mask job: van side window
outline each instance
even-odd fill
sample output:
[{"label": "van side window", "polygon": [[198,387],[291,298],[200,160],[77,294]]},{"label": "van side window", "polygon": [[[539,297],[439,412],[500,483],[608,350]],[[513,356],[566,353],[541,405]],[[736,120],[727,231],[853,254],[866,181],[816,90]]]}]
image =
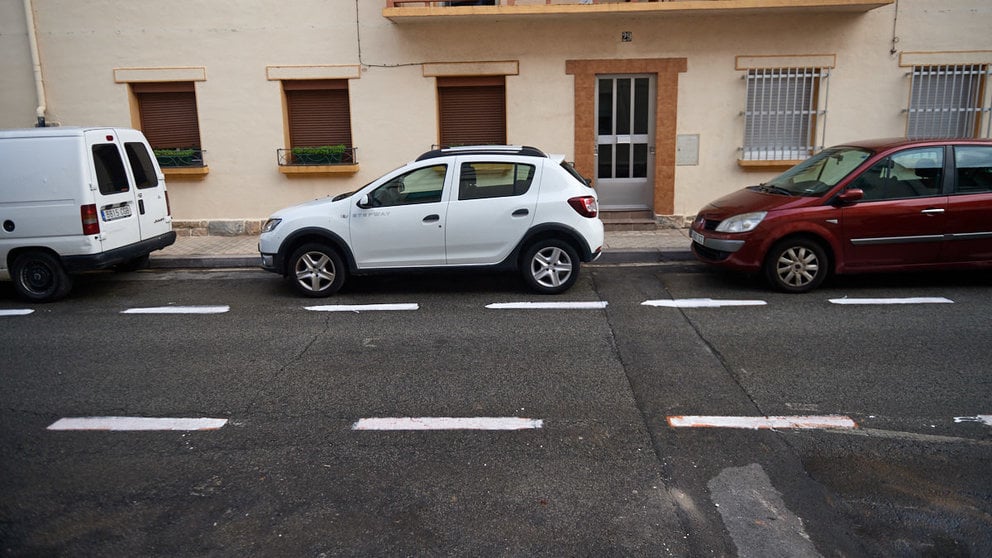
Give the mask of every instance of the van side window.
[{"label": "van side window", "polygon": [[98,144],[92,146],[93,157],[99,189],[102,194],[107,195],[124,192],[130,190],[123,162],[115,144]]},{"label": "van side window", "polygon": [[142,189],[153,188],[158,185],[157,176],[148,151],[144,144],[139,142],[125,142],[125,150],[130,164],[137,188]]}]

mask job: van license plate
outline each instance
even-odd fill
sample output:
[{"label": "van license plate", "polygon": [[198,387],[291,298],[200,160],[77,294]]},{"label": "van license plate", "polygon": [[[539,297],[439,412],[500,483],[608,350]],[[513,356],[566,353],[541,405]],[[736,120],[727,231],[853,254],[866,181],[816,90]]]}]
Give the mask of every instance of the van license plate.
[{"label": "van license plate", "polygon": [[102,210],[103,220],[106,221],[111,221],[126,218],[132,215],[131,209],[129,205],[124,205],[120,206],[108,207]]},{"label": "van license plate", "polygon": [[693,241],[701,245],[705,245],[705,239],[703,235],[695,231],[690,231],[690,236]]}]

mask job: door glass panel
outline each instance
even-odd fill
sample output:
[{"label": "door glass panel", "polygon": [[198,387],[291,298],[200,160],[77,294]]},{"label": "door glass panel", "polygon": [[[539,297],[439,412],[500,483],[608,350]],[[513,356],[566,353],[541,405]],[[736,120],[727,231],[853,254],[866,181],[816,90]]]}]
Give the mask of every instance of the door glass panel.
[{"label": "door glass panel", "polygon": [[608,135],[612,134],[612,123],[611,116],[613,112],[613,79],[600,79],[599,82],[598,135]]},{"label": "door glass panel", "polygon": [[987,192],[992,191],[992,148],[982,147],[960,147],[955,147],[955,154],[957,174],[957,192],[962,193]]},{"label": "door glass panel", "polygon": [[631,109],[630,105],[631,99],[631,79],[617,79],[616,120],[616,134],[623,135],[631,133],[630,123],[631,119]]},{"label": "door glass panel", "polygon": [[633,147],[633,177],[638,178],[645,178],[647,175],[647,170],[648,148],[647,144],[635,144]]},{"label": "door glass panel", "polygon": [[604,178],[606,179],[613,178],[612,170],[613,152],[613,146],[609,144],[600,144],[598,147],[598,178]]},{"label": "door glass panel", "polygon": [[144,144],[139,142],[129,142],[125,144],[125,150],[127,154],[135,180],[137,189],[144,189],[156,187],[158,182],[154,167],[152,163],[151,158]]},{"label": "door glass panel", "polygon": [[635,97],[634,128],[634,134],[647,134],[649,129],[648,117],[649,107],[649,80],[646,78],[637,78],[634,85],[635,89],[634,94]]},{"label": "door glass panel", "polygon": [[123,162],[115,144],[98,144],[92,146],[94,166],[96,172],[99,190],[103,195],[107,195],[129,191],[129,186]]},{"label": "door glass panel", "polygon": [[631,168],[630,163],[630,144],[616,144],[616,178],[628,178],[631,176],[630,172]]}]

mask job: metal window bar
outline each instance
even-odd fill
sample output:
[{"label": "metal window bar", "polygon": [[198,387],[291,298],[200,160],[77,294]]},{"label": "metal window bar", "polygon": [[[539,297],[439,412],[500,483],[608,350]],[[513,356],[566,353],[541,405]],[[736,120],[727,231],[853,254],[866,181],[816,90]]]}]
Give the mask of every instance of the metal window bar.
[{"label": "metal window bar", "polygon": [[978,64],[974,65],[954,65],[914,66],[910,76],[910,102],[908,110],[907,138],[992,137],[992,108],[989,104],[987,89],[988,77],[992,71],[992,66]]},{"label": "metal window bar", "polygon": [[783,69],[750,69],[745,75],[746,85],[744,145],[741,150],[743,160],[792,160],[805,159],[823,147],[816,143],[818,117],[825,117],[826,111],[818,108],[820,94],[826,95],[826,82],[829,72],[821,68],[787,68]]}]

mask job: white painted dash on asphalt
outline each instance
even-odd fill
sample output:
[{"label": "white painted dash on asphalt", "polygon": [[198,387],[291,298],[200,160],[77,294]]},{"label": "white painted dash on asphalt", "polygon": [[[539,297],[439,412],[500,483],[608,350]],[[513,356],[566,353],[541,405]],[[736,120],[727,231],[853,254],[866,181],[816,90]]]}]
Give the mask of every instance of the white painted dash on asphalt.
[{"label": "white painted dash on asphalt", "polygon": [[835,415],[824,415],[822,416],[777,416],[755,417],[725,416],[669,416],[667,420],[670,426],[676,428],[724,428],[747,429],[850,429],[857,428],[857,424],[847,416]]},{"label": "white painted dash on asphalt", "polygon": [[954,417],[954,423],[973,422],[982,423],[989,426],[992,426],[992,415],[978,415],[974,416],[970,416]]},{"label": "white painted dash on asphalt", "polygon": [[510,417],[481,417],[469,418],[447,417],[392,417],[390,418],[362,418],[352,425],[353,430],[403,431],[420,430],[512,430],[539,429],[543,427],[543,420],[526,418]]},{"label": "white painted dash on asphalt", "polygon": [[214,314],[225,313],[230,310],[230,306],[225,305],[221,306],[168,306],[158,307],[132,308],[122,311],[121,314]]},{"label": "white painted dash on asphalt", "polygon": [[0,316],[21,316],[30,314],[34,312],[34,309],[0,309]]},{"label": "white painted dash on asphalt", "polygon": [[829,299],[829,302],[840,305],[883,305],[906,304],[953,304],[952,300],[942,297],[921,297],[899,298],[846,298]]},{"label": "white painted dash on asphalt", "polygon": [[653,300],[642,302],[644,306],[677,308],[711,308],[741,306],[757,306],[766,305],[768,302],[761,300],[717,300],[706,298],[696,298],[693,299]]},{"label": "white painted dash on asphalt", "polygon": [[493,303],[486,306],[489,309],[603,309],[608,305],[608,301],[595,301],[593,302],[523,302],[501,303]]},{"label": "white painted dash on asphalt", "polygon": [[375,304],[353,305],[322,305],[305,307],[307,311],[330,312],[351,312],[358,313],[368,311],[411,311],[420,309],[418,303],[403,303],[401,304]]},{"label": "white painted dash on asphalt", "polygon": [[162,418],[140,417],[91,417],[63,418],[48,426],[47,430],[72,431],[86,431],[90,430],[105,431],[184,431],[215,430],[221,428],[227,423],[227,419],[203,418]]}]

